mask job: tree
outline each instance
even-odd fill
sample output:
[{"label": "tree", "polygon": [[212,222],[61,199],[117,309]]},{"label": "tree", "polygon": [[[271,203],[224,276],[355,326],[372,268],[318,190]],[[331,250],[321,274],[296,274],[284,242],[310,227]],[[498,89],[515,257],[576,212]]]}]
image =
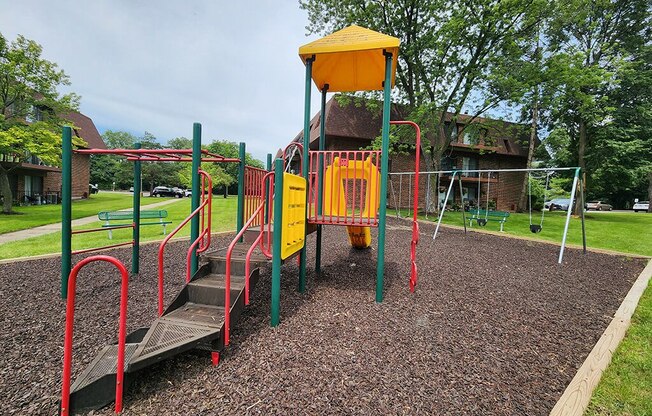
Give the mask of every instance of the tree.
[{"label": "tree", "polygon": [[176,149],[192,149],[193,145],[193,144],[192,140],[185,137],[178,137],[169,140],[167,146],[166,145],[167,148]]},{"label": "tree", "polygon": [[[214,186],[225,186],[225,191],[228,192],[228,188],[238,183],[238,163],[224,163],[215,165],[224,172],[213,178],[213,182]],[[235,142],[224,140],[215,140],[206,146],[206,147],[209,152],[215,153],[228,158],[239,158],[239,145]],[[246,152],[245,155],[245,161],[246,165],[260,168],[264,168],[264,164],[260,161],[254,158],[250,153]]]},{"label": "tree", "polygon": [[[46,163],[54,165],[59,164],[61,147],[60,129],[65,120],[59,114],[76,109],[80,99],[76,94],[60,95],[56,87],[70,84],[68,76],[53,63],[41,57],[42,47],[35,42],[20,35],[10,45],[0,33],[0,155],[4,155],[0,167],[0,188],[3,198],[3,213],[8,214],[12,212],[12,203],[13,197],[9,182],[9,174],[32,156],[36,156]],[[75,140],[76,145],[84,144],[82,140]]]},{"label": "tree", "polygon": [[324,34],[351,24],[357,24],[401,39],[401,52],[398,57],[396,102],[403,105],[396,108],[403,118],[409,118],[422,126],[422,151],[429,169],[439,170],[442,153],[448,148],[452,131],[447,125],[453,126],[462,110],[468,108],[473,111],[472,121],[492,108],[520,93],[512,84],[511,75],[520,68],[516,64],[531,40],[538,16],[548,3],[540,0],[510,1],[480,0],[472,2],[456,2],[453,8],[447,0],[368,1],[348,0],[300,0],[301,8],[307,11],[310,22],[307,32]]},{"label": "tree", "polygon": [[645,194],[651,195],[649,189],[652,185],[649,175],[652,171],[652,45],[642,45],[621,67],[616,77],[616,87],[608,93],[608,107],[612,108],[608,120],[590,131],[592,136],[593,146],[591,153],[592,179],[591,196],[597,198],[609,198],[615,206],[626,206],[636,198],[645,199]]},{"label": "tree", "polygon": [[611,110],[608,94],[613,87],[613,80],[630,55],[631,51],[650,38],[648,0],[572,0],[563,2],[551,22],[548,32],[551,52],[554,54],[551,65],[557,68],[562,86],[554,105],[555,113],[555,127],[562,127],[566,129],[571,139],[578,166],[591,174],[587,161],[592,149],[590,133],[609,119]]}]

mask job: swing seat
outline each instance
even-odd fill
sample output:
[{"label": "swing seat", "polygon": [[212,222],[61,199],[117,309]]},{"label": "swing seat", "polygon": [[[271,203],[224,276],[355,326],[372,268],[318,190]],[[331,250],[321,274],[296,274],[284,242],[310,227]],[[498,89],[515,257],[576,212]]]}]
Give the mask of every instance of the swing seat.
[{"label": "swing seat", "polygon": [[535,233],[540,233],[542,229],[541,225],[537,224],[530,224],[530,230],[531,232],[537,234]]},{"label": "swing seat", "polygon": [[477,221],[478,225],[482,227],[486,226],[487,222],[487,219],[482,218],[478,218]]}]

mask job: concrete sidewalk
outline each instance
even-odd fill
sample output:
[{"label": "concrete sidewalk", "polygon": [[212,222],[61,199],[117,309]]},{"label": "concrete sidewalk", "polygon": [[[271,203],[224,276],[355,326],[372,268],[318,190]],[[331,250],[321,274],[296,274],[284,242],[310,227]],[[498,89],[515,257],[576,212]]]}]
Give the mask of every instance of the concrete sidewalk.
[{"label": "concrete sidewalk", "polygon": [[[61,231],[62,223],[54,223],[23,230],[2,234],[0,234],[0,245],[11,242],[49,234]],[[72,221],[72,227],[79,226],[99,221],[97,215],[77,219]],[[151,204],[142,206],[141,209],[146,209],[164,206],[179,201],[178,199],[171,199]]]}]

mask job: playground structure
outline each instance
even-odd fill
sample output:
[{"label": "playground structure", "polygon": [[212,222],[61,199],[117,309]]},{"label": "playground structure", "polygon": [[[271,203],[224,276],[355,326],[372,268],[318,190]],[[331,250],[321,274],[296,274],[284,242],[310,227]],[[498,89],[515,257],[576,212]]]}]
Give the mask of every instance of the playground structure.
[{"label": "playground structure", "polygon": [[[418,164],[415,172],[401,172],[389,173],[390,181],[390,190],[397,217],[401,217],[401,207],[403,178],[407,176],[408,190],[412,189],[412,183],[419,184],[419,174],[426,176],[426,193],[423,210],[427,220],[429,212],[438,212],[437,225],[432,239],[436,239],[445,211],[448,209],[454,186],[457,182],[461,203],[466,200],[463,191],[462,176],[477,175],[477,196],[475,208],[466,209],[463,202],[460,208],[463,226],[466,234],[468,221],[470,227],[474,223],[481,227],[485,226],[488,221],[498,221],[502,233],[504,224],[509,216],[509,212],[497,210],[495,206],[490,207],[490,189],[493,175],[500,173],[526,173],[528,177],[528,198],[529,230],[533,233],[539,233],[543,229],[545,212],[542,208],[539,223],[533,222],[532,191],[531,186],[533,173],[545,174],[545,189],[543,197],[545,202],[548,193],[550,177],[557,172],[573,172],[573,181],[563,231],[558,263],[562,263],[570,221],[575,203],[580,203],[580,212],[583,252],[586,253],[586,240],[584,210],[584,188],[583,179],[580,167],[512,169],[462,169],[418,172]],[[444,175],[449,182],[444,198],[439,195],[432,198],[431,175],[436,175],[436,190],[440,188],[440,178]],[[408,200],[408,209],[417,212],[419,202],[417,194],[412,201],[411,194]],[[485,201],[481,197],[482,175],[486,175],[486,184]],[[395,187],[391,177],[399,177],[399,184]],[[396,188],[400,197],[396,198]],[[433,205],[437,205],[437,209],[432,209]],[[415,194],[419,193],[417,185]],[[575,196],[579,191],[579,197]]]},{"label": "playground structure", "polygon": [[[61,294],[67,301],[67,309],[61,408],[62,415],[104,406],[115,400],[116,413],[122,409],[122,392],[136,373],[157,362],[194,348],[210,350],[213,364],[218,364],[221,351],[229,344],[231,328],[248,302],[259,276],[259,267],[271,260],[271,326],[280,323],[280,288],[282,263],[297,256],[299,264],[299,293],[305,290],[306,266],[306,236],[316,231],[315,272],[320,273],[322,226],[327,225],[346,226],[350,244],[355,248],[366,248],[372,245],[370,227],[378,227],[376,285],[376,301],[381,303],[383,296],[385,236],[386,221],[390,91],[394,83],[399,40],[364,28],[352,26],[301,47],[299,54],[306,67],[304,128],[303,146],[298,145],[300,175],[289,173],[284,159],[277,159],[272,166],[270,154],[267,159],[267,170],[245,166],[245,145],[241,143],[238,159],[230,159],[201,149],[201,125],[196,122],[193,128],[193,148],[185,150],[164,149],[160,150],[125,149],[101,150],[93,149],[75,150],[80,153],[121,155],[134,163],[133,223],[72,232],[70,195],[72,146],[70,127],[65,127],[63,133],[63,212]],[[126,245],[132,245],[132,275],[139,272],[140,195],[141,165],[143,161],[192,162],[192,186],[191,213],[160,243],[158,256],[158,318],[148,327],[126,334],[128,274],[123,264],[109,256],[90,256],[71,268],[73,255]],[[105,261],[114,264],[122,274],[119,341],[102,349],[96,358],[71,386],[72,344],[77,275],[80,269],[93,261]],[[383,90],[382,150],[366,151],[325,150],[324,120],[326,93],[357,90]],[[200,168],[202,163],[238,163],[238,204],[235,236],[228,247],[210,252],[211,234],[212,185],[210,176]],[[185,268],[185,286],[169,305],[164,305],[164,252],[166,244],[187,223],[191,223],[191,234]],[[105,231],[118,228],[132,228],[133,241],[73,252],[70,241],[75,233]],[[309,150],[311,81],[322,93],[321,131],[318,150]],[[414,292],[417,281],[416,250],[419,234],[415,205],[411,243],[409,289]],[[418,142],[421,134],[417,125],[410,122],[393,122],[413,125]],[[199,267],[199,253],[207,263]],[[418,185],[415,190],[415,202],[418,198]]]}]

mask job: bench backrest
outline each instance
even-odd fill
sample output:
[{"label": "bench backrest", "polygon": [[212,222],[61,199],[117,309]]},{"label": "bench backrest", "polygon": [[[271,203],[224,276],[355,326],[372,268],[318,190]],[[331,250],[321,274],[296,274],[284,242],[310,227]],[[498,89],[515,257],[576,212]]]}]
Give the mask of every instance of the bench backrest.
[{"label": "bench backrest", "polygon": [[479,209],[481,210],[475,209],[473,209],[469,211],[472,215],[479,217],[495,217],[506,218],[510,216],[509,212],[502,211],[488,210],[490,211]]},{"label": "bench backrest", "polygon": [[[133,220],[133,211],[103,211],[98,213],[98,218],[103,221],[118,220]],[[154,219],[167,218],[168,214],[167,210],[140,210],[140,219]]]}]

